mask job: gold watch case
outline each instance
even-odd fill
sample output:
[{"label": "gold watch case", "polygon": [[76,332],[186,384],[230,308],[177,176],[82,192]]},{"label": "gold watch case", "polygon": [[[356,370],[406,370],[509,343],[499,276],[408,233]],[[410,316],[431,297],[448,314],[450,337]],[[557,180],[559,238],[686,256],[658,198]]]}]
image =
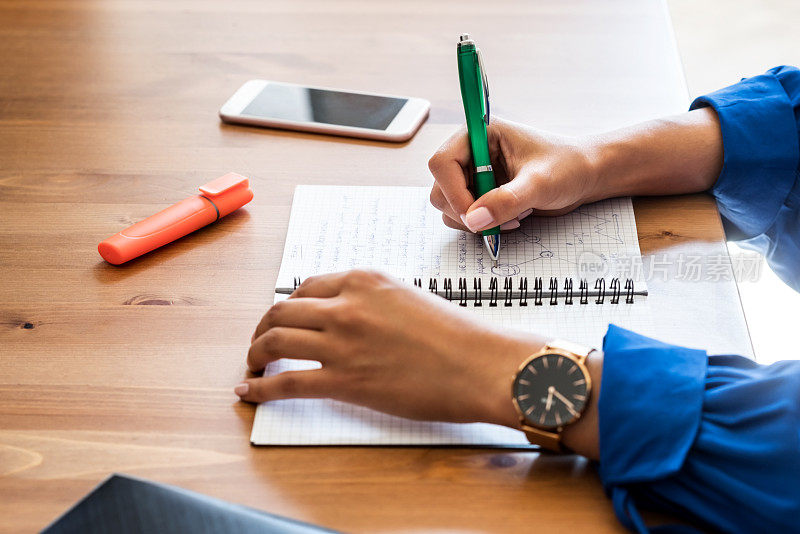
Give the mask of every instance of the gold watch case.
[{"label": "gold watch case", "polygon": [[[585,354],[580,355],[561,348],[546,345],[543,349],[525,359],[514,374],[511,381],[511,396],[514,407],[519,417],[520,427],[532,443],[557,452],[568,452],[561,443],[561,434],[566,427],[578,421],[588,407],[592,393],[592,381],[585,363],[588,356],[595,349],[587,349]],[[586,401],[579,413],[557,427],[541,425],[527,419],[517,400],[514,388],[518,376],[532,361],[549,355],[558,355],[566,358],[575,363],[586,381]]]}]

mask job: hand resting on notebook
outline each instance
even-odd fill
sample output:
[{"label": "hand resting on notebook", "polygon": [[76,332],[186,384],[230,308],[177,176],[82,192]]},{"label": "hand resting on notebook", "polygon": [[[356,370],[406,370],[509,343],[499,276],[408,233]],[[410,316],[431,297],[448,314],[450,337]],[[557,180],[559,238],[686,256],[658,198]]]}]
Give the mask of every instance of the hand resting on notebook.
[{"label": "hand resting on notebook", "polygon": [[[511,401],[511,378],[525,358],[542,347],[546,339],[534,334],[502,332],[477,321],[475,317],[447,301],[376,272],[350,271],[308,278],[288,299],[272,306],[262,318],[255,332],[247,358],[248,369],[256,373],[263,371],[266,365],[281,358],[316,360],[322,363],[321,369],[285,372],[274,375],[248,379],[237,387],[236,393],[245,401],[261,402],[287,398],[331,398],[361,405],[391,414],[414,419],[456,422],[487,422],[519,428],[519,420]],[[589,412],[564,435],[565,444],[583,455],[597,458],[596,408],[590,403]],[[595,387],[599,389],[601,356],[594,352],[588,364]]]}]

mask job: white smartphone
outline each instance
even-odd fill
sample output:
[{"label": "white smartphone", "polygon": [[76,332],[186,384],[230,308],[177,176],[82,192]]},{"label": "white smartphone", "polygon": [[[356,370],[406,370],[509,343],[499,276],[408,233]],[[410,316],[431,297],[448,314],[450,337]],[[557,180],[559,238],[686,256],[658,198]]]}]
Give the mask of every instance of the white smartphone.
[{"label": "white smartphone", "polygon": [[430,103],[424,99],[349,91],[262,80],[252,80],[245,83],[222,107],[219,112],[220,118],[225,122],[331,134],[354,137],[401,142],[411,138],[428,115]]}]

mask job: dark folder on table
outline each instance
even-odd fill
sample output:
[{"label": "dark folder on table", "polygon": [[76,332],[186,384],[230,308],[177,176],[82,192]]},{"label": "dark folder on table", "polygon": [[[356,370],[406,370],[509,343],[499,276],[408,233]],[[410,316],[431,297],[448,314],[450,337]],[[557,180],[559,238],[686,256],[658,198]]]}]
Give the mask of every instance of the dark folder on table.
[{"label": "dark folder on table", "polygon": [[217,499],[176,487],[153,482],[124,475],[114,474],[101,484],[43,531],[48,534],[85,533],[105,533],[110,532],[124,534],[161,533],[225,533],[248,534],[252,533],[311,534],[333,533],[333,531]]}]

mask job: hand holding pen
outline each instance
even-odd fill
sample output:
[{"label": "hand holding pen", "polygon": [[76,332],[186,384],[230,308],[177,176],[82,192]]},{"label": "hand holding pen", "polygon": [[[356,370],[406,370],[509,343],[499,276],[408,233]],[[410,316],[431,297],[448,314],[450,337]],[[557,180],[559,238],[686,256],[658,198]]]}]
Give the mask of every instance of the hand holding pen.
[{"label": "hand holding pen", "polygon": [[445,141],[429,161],[429,167],[435,180],[430,196],[431,203],[442,212],[443,221],[448,227],[475,232],[500,225],[501,230],[512,230],[519,227],[521,219],[531,214],[547,216],[565,214],[581,204],[602,199],[604,183],[599,183],[589,150],[589,140],[566,138],[493,117],[487,128],[489,154],[498,187],[485,194],[476,200],[469,187],[472,170],[472,157],[466,128],[462,128]]},{"label": "hand holding pen", "polygon": [[460,37],[457,51],[460,85],[467,126],[448,139],[429,161],[429,167],[436,181],[430,196],[432,204],[443,213],[443,220],[447,226],[482,233],[490,257],[496,265],[500,250],[499,230],[511,230],[520,226],[519,220],[531,214],[534,209],[541,215],[555,215],[568,212],[589,199],[593,173],[589,158],[579,145],[570,139],[544,135],[530,128],[501,120],[490,121],[489,91],[480,51],[468,34]]}]

